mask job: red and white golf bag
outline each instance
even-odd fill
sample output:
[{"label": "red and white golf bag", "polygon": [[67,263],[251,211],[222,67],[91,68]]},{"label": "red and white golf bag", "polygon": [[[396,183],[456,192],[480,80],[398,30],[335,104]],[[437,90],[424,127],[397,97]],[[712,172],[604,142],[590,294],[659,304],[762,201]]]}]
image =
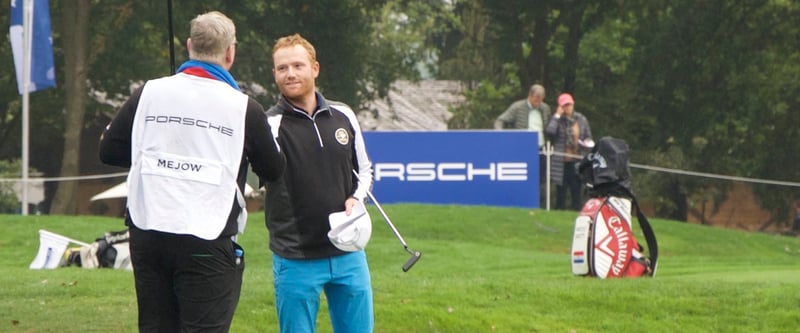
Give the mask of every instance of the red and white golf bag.
[{"label": "red and white golf bag", "polygon": [[[575,222],[571,254],[573,275],[594,276],[601,278],[653,276],[656,272],[658,251],[656,238],[647,218],[642,214],[630,189],[630,175],[627,156],[628,145],[622,140],[604,136],[579,165],[579,172],[591,198],[585,204]],[[632,221],[632,211],[636,211],[636,216],[648,247],[646,252],[634,237]]]}]

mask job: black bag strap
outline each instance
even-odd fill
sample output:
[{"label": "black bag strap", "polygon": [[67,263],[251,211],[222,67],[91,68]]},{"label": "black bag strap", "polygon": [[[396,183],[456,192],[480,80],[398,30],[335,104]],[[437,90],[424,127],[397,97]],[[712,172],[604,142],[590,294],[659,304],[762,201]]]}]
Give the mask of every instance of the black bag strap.
[{"label": "black bag strap", "polygon": [[658,254],[658,244],[653,230],[646,216],[642,212],[634,195],[627,189],[626,189],[632,201],[633,207],[636,210],[638,223],[644,235],[647,244],[649,257],[650,257],[649,271],[649,275],[654,277],[656,273]]}]

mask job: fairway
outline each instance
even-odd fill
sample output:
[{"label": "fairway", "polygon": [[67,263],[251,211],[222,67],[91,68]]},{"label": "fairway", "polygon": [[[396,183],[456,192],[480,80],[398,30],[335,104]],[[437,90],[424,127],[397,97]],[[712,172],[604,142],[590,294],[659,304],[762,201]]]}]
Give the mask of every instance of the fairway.
[{"label": "fairway", "polygon": [[[715,228],[656,219],[651,219],[661,250],[656,278],[604,280],[571,276],[569,252],[575,213],[509,208],[419,205],[385,205],[385,209],[411,248],[423,253],[422,258],[407,274],[400,269],[409,257],[373,205],[368,207],[373,220],[373,234],[367,249],[374,287],[376,332],[781,332],[795,332],[800,324],[800,243],[798,238]],[[0,259],[0,332],[136,332],[136,308],[132,272],[104,269],[61,268],[54,270],[28,270],[38,248],[38,229],[44,229],[88,243],[105,232],[124,229],[122,219],[82,216],[0,216],[0,247],[4,255]],[[262,213],[253,213],[241,241],[246,251],[247,264],[243,289],[231,332],[277,332],[272,285],[271,263]],[[324,305],[320,311],[318,332],[332,332]]]}]

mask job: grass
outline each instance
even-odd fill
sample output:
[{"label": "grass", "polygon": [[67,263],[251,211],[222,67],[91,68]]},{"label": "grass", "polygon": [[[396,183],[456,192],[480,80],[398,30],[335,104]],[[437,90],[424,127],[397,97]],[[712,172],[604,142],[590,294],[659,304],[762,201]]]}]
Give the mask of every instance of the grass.
[{"label": "grass", "polygon": [[[376,332],[794,332],[800,324],[800,242],[797,238],[701,226],[656,219],[651,220],[660,244],[660,262],[657,278],[604,280],[572,276],[569,255],[575,213],[506,208],[420,205],[388,205],[384,207],[412,249],[423,252],[423,258],[406,274],[400,268],[409,257],[372,206],[373,236],[367,249],[374,287]],[[0,287],[0,332],[136,332],[136,308],[132,272],[105,269],[91,270],[70,267],[53,270],[31,270],[27,268],[38,248],[37,230],[41,228],[87,242],[107,231],[124,229],[121,219],[78,216],[0,216]],[[230,332],[277,332],[271,266],[262,214],[251,214],[247,231],[240,239],[248,254],[242,295]],[[318,317],[318,332],[332,332],[324,305]]]}]

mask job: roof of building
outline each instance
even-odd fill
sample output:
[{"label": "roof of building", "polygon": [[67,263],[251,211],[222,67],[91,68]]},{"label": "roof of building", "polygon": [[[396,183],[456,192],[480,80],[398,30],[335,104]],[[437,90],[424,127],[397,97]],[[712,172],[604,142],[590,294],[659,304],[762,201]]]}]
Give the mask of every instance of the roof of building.
[{"label": "roof of building", "polygon": [[387,97],[367,103],[366,107],[358,115],[359,121],[363,130],[430,131],[436,131],[447,130],[447,124],[452,115],[448,108],[464,101],[462,93],[463,87],[458,81],[436,80],[425,80],[414,82],[403,80],[394,82]]}]

